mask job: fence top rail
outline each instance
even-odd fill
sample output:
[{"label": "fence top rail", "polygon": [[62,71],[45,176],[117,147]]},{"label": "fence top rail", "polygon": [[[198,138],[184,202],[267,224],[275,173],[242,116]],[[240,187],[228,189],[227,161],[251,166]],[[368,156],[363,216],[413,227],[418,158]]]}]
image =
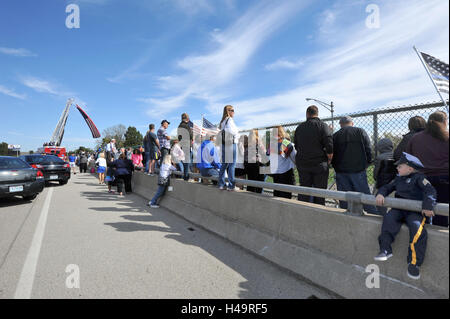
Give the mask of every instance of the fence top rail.
[{"label": "fence top rail", "polygon": [[[375,196],[356,192],[346,192],[298,186],[263,182],[243,179],[236,179],[237,184],[280,191],[312,196],[346,201],[350,204],[356,204],[361,206],[360,211],[356,214],[363,215],[361,204],[376,205]],[[411,200],[387,197],[383,206],[384,207],[394,208],[418,212],[422,212],[422,202],[420,201]],[[436,215],[449,216],[449,204],[438,203],[433,210]],[[196,173],[189,173],[190,178],[202,178],[202,179],[218,181],[218,177],[206,177]],[[179,176],[183,176],[183,173],[176,171],[172,174]],[[355,205],[348,205],[348,207],[353,206]]]},{"label": "fence top rail", "polygon": [[[443,107],[445,105],[441,102],[431,102],[433,103],[428,103],[412,105],[397,107],[377,109],[369,111],[356,113],[348,113],[337,115],[333,117],[322,118],[322,121],[331,121],[336,120],[344,116],[349,116],[353,118],[364,117],[382,114],[386,114],[402,112],[432,108]],[[257,130],[266,130],[276,128],[280,125],[274,125],[265,127],[255,128]],[[279,124],[282,126],[293,126],[298,125],[302,123],[302,121],[298,122],[295,122],[283,124]],[[240,133],[249,132],[250,129],[240,131]]]}]

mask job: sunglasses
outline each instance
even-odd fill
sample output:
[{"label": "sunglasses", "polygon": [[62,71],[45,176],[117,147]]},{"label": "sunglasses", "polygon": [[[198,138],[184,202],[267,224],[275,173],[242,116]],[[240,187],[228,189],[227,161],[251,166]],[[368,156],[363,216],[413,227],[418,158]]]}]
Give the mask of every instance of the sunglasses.
[{"label": "sunglasses", "polygon": [[230,112],[234,112],[234,109],[231,109]]}]

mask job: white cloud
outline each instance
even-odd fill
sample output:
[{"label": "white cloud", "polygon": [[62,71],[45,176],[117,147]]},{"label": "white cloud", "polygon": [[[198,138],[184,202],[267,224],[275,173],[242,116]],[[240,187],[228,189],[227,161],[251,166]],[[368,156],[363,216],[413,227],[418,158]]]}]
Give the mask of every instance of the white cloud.
[{"label": "white cloud", "polygon": [[151,106],[168,112],[181,106],[187,98],[205,99],[210,105],[227,96],[224,88],[240,75],[247,65],[250,59],[257,51],[262,44],[301,9],[309,2],[305,1],[301,2],[294,0],[280,2],[275,3],[267,1],[261,1],[249,10],[228,28],[221,32],[215,32],[214,39],[217,49],[203,55],[188,56],[176,63],[183,72],[179,74],[160,77],[161,87],[166,89],[170,95],[163,98],[152,98],[148,100]]},{"label": "white cloud", "polygon": [[20,76],[20,82],[27,87],[28,87],[39,93],[44,93],[67,99],[72,98],[74,99],[74,103],[79,105],[86,111],[90,110],[86,106],[86,102],[79,97],[77,93],[61,88],[61,86],[49,81],[30,76]]},{"label": "white cloud", "polygon": [[[290,89],[269,96],[233,102],[242,127],[248,128],[257,126],[274,125],[278,123],[299,121],[305,118],[306,103],[305,98],[309,97],[335,103],[336,114],[348,113],[377,107],[437,101],[439,98],[412,46],[417,45],[419,49],[444,61],[448,61],[449,30],[448,13],[448,3],[437,0],[424,1],[416,1],[407,5],[403,2],[385,2],[381,5],[382,25],[381,29],[365,29],[364,20],[355,21],[353,25],[334,23],[335,31],[332,36],[332,46],[327,45],[326,36],[321,36],[323,50],[317,54],[303,57],[306,65],[299,71],[297,83]],[[321,114],[329,118],[329,112],[321,107]]]},{"label": "white cloud", "polygon": [[272,71],[283,69],[287,69],[292,70],[300,69],[304,64],[305,63],[301,60],[289,61],[289,60],[285,58],[281,58],[274,62],[265,66],[266,71],[267,70]]},{"label": "white cloud", "polygon": [[20,48],[19,49],[13,48],[0,47],[0,53],[2,53],[8,55],[16,56],[21,57],[33,57],[37,56],[37,55],[26,49]]},{"label": "white cloud", "polygon": [[20,94],[13,91],[15,90],[9,89],[1,85],[0,86],[0,93],[5,94],[5,95],[20,99],[22,99],[22,100],[26,99],[26,95],[24,94]]}]

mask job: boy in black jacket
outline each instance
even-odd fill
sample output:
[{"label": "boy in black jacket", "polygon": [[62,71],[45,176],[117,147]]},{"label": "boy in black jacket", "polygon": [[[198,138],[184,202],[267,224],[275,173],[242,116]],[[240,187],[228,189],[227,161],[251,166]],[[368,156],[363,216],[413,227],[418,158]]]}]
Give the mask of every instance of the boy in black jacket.
[{"label": "boy in black jacket", "polygon": [[422,214],[415,212],[396,209],[392,209],[384,216],[381,233],[379,237],[380,252],[374,259],[378,261],[384,261],[392,257],[392,249],[391,245],[400,229],[403,222],[407,223],[410,233],[410,237],[407,260],[408,266],[407,275],[413,279],[420,279],[420,267],[423,262],[425,254],[427,241],[427,232],[424,226],[427,217],[434,216],[433,209],[436,203],[436,191],[432,185],[418,169],[422,169],[423,165],[418,158],[404,152],[402,156],[396,164],[399,175],[390,183],[380,188],[376,200],[378,206],[384,205],[384,198],[394,191],[396,192],[395,197],[400,198],[422,201]]}]

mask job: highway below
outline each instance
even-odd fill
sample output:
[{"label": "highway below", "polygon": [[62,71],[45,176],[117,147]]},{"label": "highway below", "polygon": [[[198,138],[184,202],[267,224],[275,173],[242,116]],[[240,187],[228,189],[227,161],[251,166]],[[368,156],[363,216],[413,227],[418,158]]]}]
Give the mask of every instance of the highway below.
[{"label": "highway below", "polygon": [[131,194],[121,197],[107,192],[106,186],[100,185],[95,177],[89,174],[73,174],[67,185],[60,186],[56,183],[47,187],[33,202],[26,202],[20,198],[0,199],[0,298],[103,298],[202,299],[269,298],[304,299],[313,296],[320,298],[332,298],[326,292],[301,280],[290,273],[253,255],[228,241],[194,225],[165,209],[152,209],[146,206],[147,201],[141,197]]}]

